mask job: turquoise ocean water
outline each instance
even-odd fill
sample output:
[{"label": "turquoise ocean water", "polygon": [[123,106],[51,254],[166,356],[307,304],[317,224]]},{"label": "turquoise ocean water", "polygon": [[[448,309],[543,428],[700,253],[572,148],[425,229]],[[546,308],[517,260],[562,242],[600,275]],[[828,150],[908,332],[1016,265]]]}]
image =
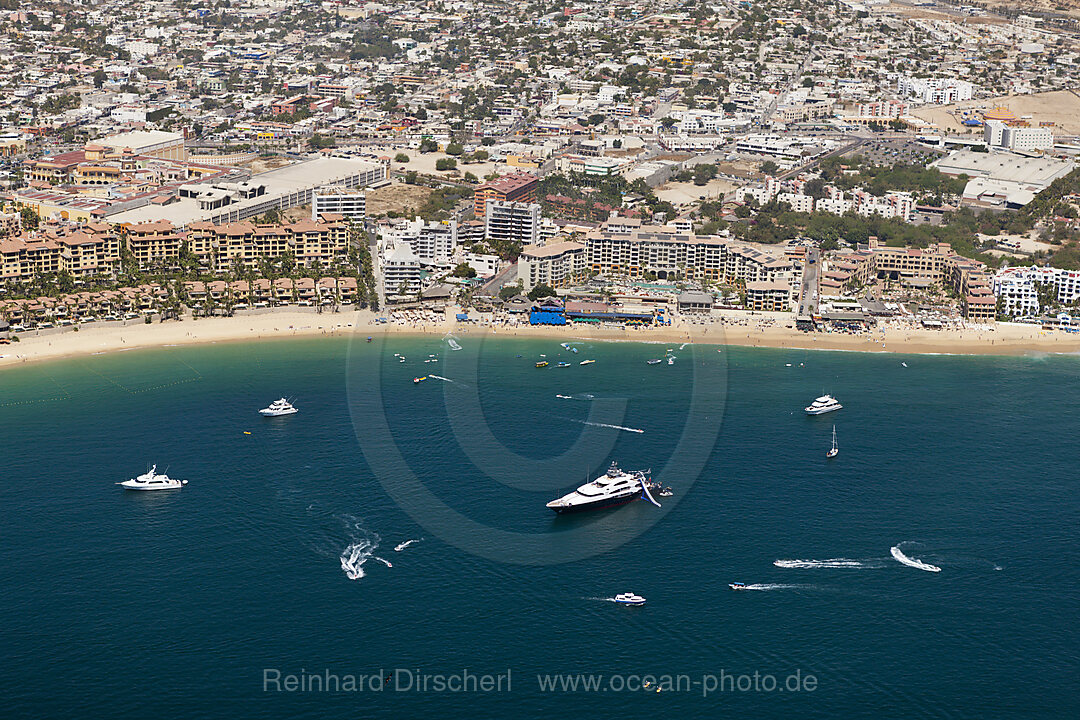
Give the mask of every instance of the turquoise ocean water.
[{"label": "turquoise ocean water", "polygon": [[[363,342],[331,339],[159,348],[36,364],[0,371],[0,643],[7,660],[0,682],[6,717],[216,718],[644,716],[712,717],[729,710],[764,717],[1066,717],[1080,710],[1079,577],[1080,358],[905,356],[644,344],[581,343],[573,355],[551,340],[462,339],[459,353],[435,337]],[[676,491],[660,510],[643,502],[591,516],[556,518],[543,504],[614,461],[627,468],[647,468]],[[306,692],[273,685],[274,673],[380,677],[377,692]],[[421,676],[461,674],[510,676],[510,689],[462,692],[418,689]],[[114,485],[152,464],[190,482],[181,492],[125,493]],[[541,689],[541,675],[595,674],[597,690]],[[825,390],[846,406],[834,415],[808,419],[800,409]],[[264,420],[255,411],[285,394],[302,410],[293,417]],[[635,689],[646,676],[672,676],[677,686],[659,694]],[[607,599],[629,590],[649,598],[644,608],[622,608]],[[904,565],[890,555],[893,547],[940,572]],[[834,423],[842,452],[825,460]],[[675,364],[645,365],[671,348]],[[726,586],[734,580],[759,588],[736,594]],[[348,579],[342,556],[363,577]],[[543,353],[554,366],[534,368]]]}]

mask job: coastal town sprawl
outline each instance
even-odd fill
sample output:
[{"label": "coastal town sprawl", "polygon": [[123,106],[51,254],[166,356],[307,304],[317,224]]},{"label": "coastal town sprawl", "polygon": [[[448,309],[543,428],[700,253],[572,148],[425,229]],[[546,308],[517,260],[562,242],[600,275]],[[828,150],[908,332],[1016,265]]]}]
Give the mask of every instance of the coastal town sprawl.
[{"label": "coastal town sprawl", "polygon": [[521,6],[505,3],[344,2],[309,7],[241,0],[230,5],[108,2],[91,7],[12,2],[0,24],[5,112],[0,130],[0,340],[131,315],[156,322],[285,306],[449,311],[467,317],[471,307],[519,316],[534,324],[590,323],[663,325],[679,314],[707,323],[715,312],[784,312],[805,332],[865,333],[888,317],[934,329],[1022,321],[1048,332],[1080,332],[1080,140],[1080,13],[938,3],[863,2],[583,2]]}]

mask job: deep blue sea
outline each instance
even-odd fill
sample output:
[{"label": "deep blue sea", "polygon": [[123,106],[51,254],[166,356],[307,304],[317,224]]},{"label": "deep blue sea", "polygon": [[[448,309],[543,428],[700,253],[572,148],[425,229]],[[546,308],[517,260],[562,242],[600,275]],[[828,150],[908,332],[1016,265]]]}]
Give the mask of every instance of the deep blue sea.
[{"label": "deep blue sea", "polygon": [[[0,680],[4,718],[254,718],[713,717],[727,711],[768,718],[1060,718],[1080,713],[1080,450],[1080,357],[949,357],[582,342],[572,354],[553,341],[463,337],[456,353],[438,338],[277,341],[131,351],[17,367],[0,372],[0,642],[6,662]],[[556,517],[543,505],[614,462],[671,485],[674,497],[576,517]],[[127,493],[115,485],[153,464],[190,484],[175,492]],[[837,395],[844,409],[810,418],[801,409],[824,391]],[[295,416],[266,420],[256,411],[284,395],[301,409]],[[630,590],[649,599],[641,609],[619,606],[609,599]],[[317,688],[310,675],[337,677],[338,692]],[[825,460],[834,424],[841,454]],[[671,350],[675,364],[646,365]],[[733,580],[756,589],[733,593]],[[912,565],[893,559],[894,545]]]}]

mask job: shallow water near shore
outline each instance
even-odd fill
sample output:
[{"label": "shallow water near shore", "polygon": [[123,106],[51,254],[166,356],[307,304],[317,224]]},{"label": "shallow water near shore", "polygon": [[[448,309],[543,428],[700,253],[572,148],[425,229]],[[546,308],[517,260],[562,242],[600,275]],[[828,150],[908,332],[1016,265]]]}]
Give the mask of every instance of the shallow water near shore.
[{"label": "shallow water near shore", "polygon": [[[1076,438],[1080,432],[1080,357],[915,356],[580,340],[571,354],[557,340],[459,337],[460,353],[437,337],[386,336],[371,343],[334,338],[159,348],[33,364],[0,372],[0,504],[4,509],[0,642],[9,658],[0,686],[10,716],[246,718],[551,716],[641,714],[712,716],[720,707],[763,717],[1060,717],[1075,708],[1080,685],[1080,634],[1075,625],[1080,568]],[[555,518],[543,504],[614,461],[627,468],[649,468],[675,491],[662,511],[642,502],[592,517]],[[360,692],[290,691],[263,680],[274,672],[390,677]],[[511,675],[508,691],[419,690],[420,676],[461,673]],[[778,678],[815,676],[814,690],[771,691],[720,686],[703,698],[710,677],[756,674]],[[152,464],[190,482],[181,492],[125,493],[114,485]],[[596,692],[544,691],[537,676],[561,673],[603,674]],[[687,677],[681,692],[632,692],[641,675]],[[839,397],[843,411],[809,419],[801,409],[824,391]],[[283,395],[301,408],[296,416],[266,420],[255,412]],[[446,525],[434,500],[475,524],[474,532]],[[630,590],[649,599],[643,608],[624,608],[607,599]],[[541,558],[552,548],[580,559],[557,565]],[[835,423],[841,454],[824,459]],[[671,348],[674,364],[645,365]],[[750,584],[752,592],[731,592],[733,581]]]}]

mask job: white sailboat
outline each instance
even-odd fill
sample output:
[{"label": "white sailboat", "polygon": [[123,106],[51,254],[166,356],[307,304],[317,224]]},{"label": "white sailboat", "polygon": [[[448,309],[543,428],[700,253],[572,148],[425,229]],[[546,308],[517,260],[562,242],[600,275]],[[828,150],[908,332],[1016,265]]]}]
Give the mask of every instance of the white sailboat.
[{"label": "white sailboat", "polygon": [[837,444],[836,435],[835,424],[832,430],[832,439],[831,448],[827,454],[827,458],[831,458],[835,457],[838,453],[838,448]]}]

